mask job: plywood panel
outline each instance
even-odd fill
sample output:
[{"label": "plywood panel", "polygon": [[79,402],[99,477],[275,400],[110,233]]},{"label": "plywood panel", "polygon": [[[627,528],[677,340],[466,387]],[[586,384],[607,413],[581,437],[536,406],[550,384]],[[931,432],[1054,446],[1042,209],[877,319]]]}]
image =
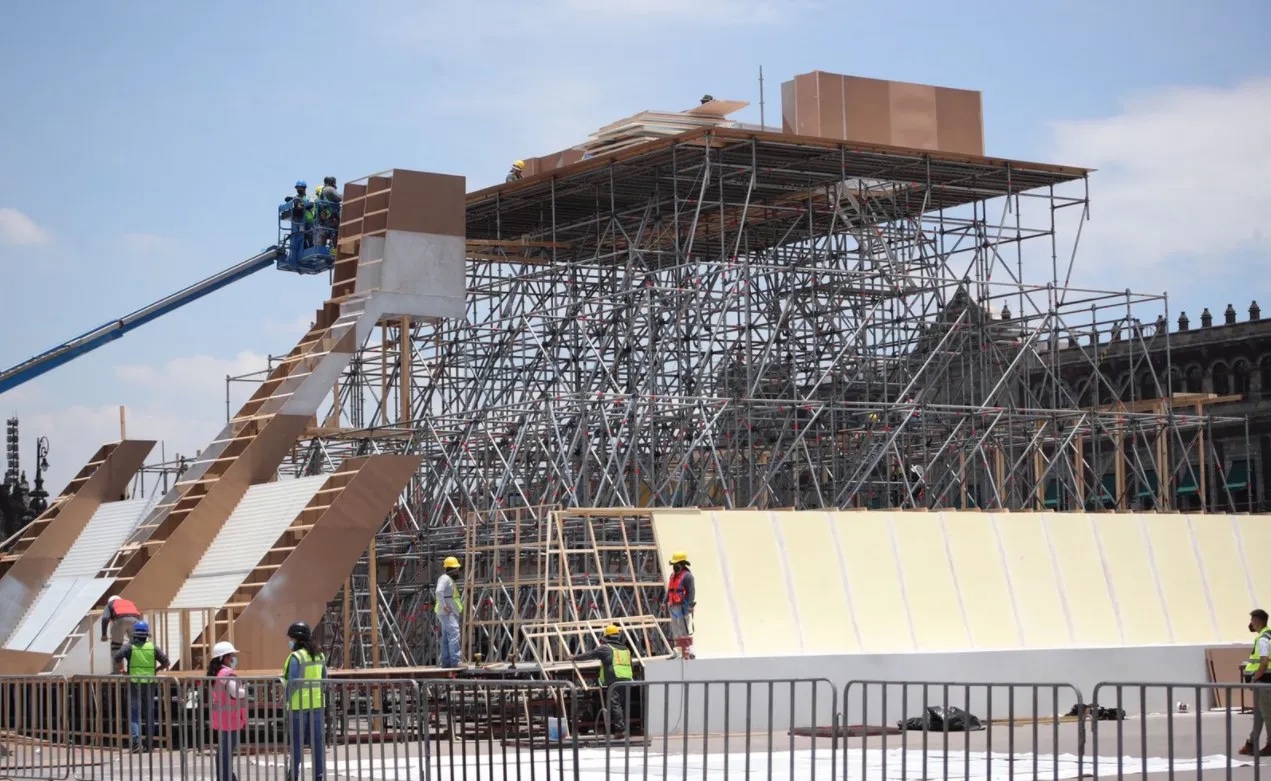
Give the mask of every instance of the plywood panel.
[{"label": "plywood panel", "polygon": [[1079,513],[1048,513],[1043,515],[1043,524],[1050,543],[1059,574],[1059,582],[1066,600],[1074,645],[1087,647],[1116,646],[1122,643],[1120,624],[1094,529],[1095,517]]},{"label": "plywood panel", "polygon": [[1168,626],[1158,591],[1157,581],[1147,555],[1147,540],[1142,531],[1141,520],[1134,514],[1097,514],[1096,526],[1126,644],[1133,645],[1166,643],[1170,641]]},{"label": "plywood panel", "polygon": [[965,512],[943,512],[942,516],[946,538],[972,648],[980,649],[1010,649],[1022,647],[1022,640],[1010,593],[1010,587],[992,517],[985,513]]},{"label": "plywood panel", "polygon": [[1174,643],[1198,644],[1215,642],[1218,638],[1214,620],[1186,516],[1169,514],[1163,515],[1145,513],[1141,515],[1150,545],[1153,561]]},{"label": "plywood panel", "polygon": [[[783,569],[793,584],[795,604],[798,606],[804,653],[853,653],[861,650],[851,617],[851,607],[845,586],[842,568],[828,513],[824,511],[795,512],[781,511],[772,513],[778,528],[784,558]],[[826,616],[836,616],[837,620],[822,620]]]},{"label": "plywood panel", "polygon": [[779,655],[801,652],[802,644],[797,616],[784,571],[785,564],[782,560],[769,511],[723,511],[713,513],[723,553],[723,559],[734,602],[738,610],[743,652],[749,655]]},{"label": "plywood panel", "polygon": [[1202,571],[1213,609],[1219,637],[1221,642],[1248,642],[1249,638],[1244,621],[1249,611],[1258,604],[1250,592],[1247,556],[1239,549],[1234,517],[1223,515],[1189,515],[1188,519],[1200,558]]},{"label": "plywood panel", "polygon": [[918,650],[954,650],[967,649],[971,646],[946,546],[943,526],[939,513],[890,512],[891,522],[906,598]]},{"label": "plywood panel", "polygon": [[[1258,566],[1259,557],[1264,556],[1271,550],[1271,520],[1264,516],[1232,516],[1238,532],[1247,567],[1253,587],[1254,604],[1244,609],[1241,614],[1247,616],[1248,611],[1256,607],[1271,611],[1271,567]],[[1243,622],[1245,618],[1239,618],[1238,621]]]},{"label": "plywood panel", "polygon": [[685,551],[689,557],[695,581],[697,606],[694,618],[694,651],[697,655],[730,656],[741,652],[739,631],[733,608],[734,601],[726,582],[712,515],[708,512],[654,512],[655,531],[662,560],[666,563],[673,551]]},{"label": "plywood panel", "polygon": [[889,517],[885,513],[867,512],[836,512],[832,520],[846,567],[854,618],[861,637],[862,649],[868,653],[880,653],[910,651],[914,649],[914,640],[898,565],[895,557]]},{"label": "plywood panel", "polygon": [[1073,642],[1067,626],[1065,607],[1056,575],[1051,552],[1039,514],[1019,513],[992,513],[992,517],[1002,544],[1020,623],[1025,648],[1052,648],[1069,646]]}]

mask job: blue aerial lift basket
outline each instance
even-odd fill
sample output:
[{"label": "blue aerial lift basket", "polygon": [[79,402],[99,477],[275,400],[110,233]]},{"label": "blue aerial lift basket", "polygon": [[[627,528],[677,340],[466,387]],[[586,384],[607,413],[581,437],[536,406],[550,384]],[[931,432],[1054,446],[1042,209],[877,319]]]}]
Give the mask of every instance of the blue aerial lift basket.
[{"label": "blue aerial lift basket", "polygon": [[[334,264],[336,229],[320,223],[293,221],[292,214],[293,205],[290,199],[279,205],[279,246],[281,250],[276,265],[276,269],[303,274],[316,274],[331,270]],[[316,209],[333,211],[335,223],[338,227],[338,205],[323,201],[317,201]]]}]

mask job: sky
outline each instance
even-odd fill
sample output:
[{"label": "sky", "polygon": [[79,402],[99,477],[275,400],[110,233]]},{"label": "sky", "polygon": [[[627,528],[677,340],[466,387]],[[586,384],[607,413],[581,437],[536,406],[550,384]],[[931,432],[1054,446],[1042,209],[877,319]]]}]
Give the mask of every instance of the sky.
[{"label": "sky", "polygon": [[[704,93],[753,103],[737,118],[758,123],[758,68],[764,68],[767,123],[779,117],[779,82],[812,69],[981,90],[987,155],[1097,168],[1091,180],[1091,220],[1083,225],[1073,282],[1113,290],[1168,293],[1171,313],[1236,306],[1243,319],[1251,298],[1271,306],[1264,269],[1271,247],[1271,78],[1271,5],[1263,0],[1214,0],[1203,5],[1179,0],[969,0],[963,3],[910,0],[902,9],[881,0],[514,0],[261,3],[233,0],[215,4],[69,1],[13,5],[0,28],[0,259],[6,294],[0,363],[7,367],[244,259],[276,241],[275,206],[297,178],[346,180],[393,167],[465,174],[471,190],[499,182],[511,161],[573,145],[604,124],[642,110],[683,110]],[[264,271],[0,397],[0,412],[22,420],[24,470],[32,471],[36,436],[49,437],[50,486],[58,492],[101,443],[119,438],[119,405],[126,405],[129,437],[162,439],[164,452],[191,454],[211,439],[226,419],[226,377],[254,371],[295,344],[327,292],[326,279]],[[251,388],[235,383],[234,408]]]}]

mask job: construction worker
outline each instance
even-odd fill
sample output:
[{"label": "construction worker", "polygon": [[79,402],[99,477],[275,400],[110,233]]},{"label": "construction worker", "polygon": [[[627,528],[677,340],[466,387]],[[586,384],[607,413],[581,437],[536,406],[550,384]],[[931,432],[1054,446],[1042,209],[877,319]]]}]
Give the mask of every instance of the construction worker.
[{"label": "construction worker", "polygon": [[464,606],[461,593],[454,580],[460,568],[459,560],[452,556],[444,559],[443,566],[444,571],[436,584],[434,610],[437,616],[440,630],[440,666],[444,668],[461,667],[460,619]]},{"label": "construction worker", "polygon": [[517,160],[513,163],[510,171],[505,179],[505,182],[512,182],[522,180],[524,170],[526,166],[525,162],[522,160]]},{"label": "construction worker", "polygon": [[113,595],[108,600],[101,621],[101,641],[106,643],[108,627],[110,631],[110,647],[112,656],[123,646],[127,638],[131,637],[135,625],[142,617],[140,611],[132,601]]},{"label": "construction worker", "polygon": [[667,590],[667,600],[671,621],[671,636],[683,659],[695,659],[692,652],[693,632],[691,622],[695,607],[695,584],[686,553],[682,551],[672,553],[670,561],[673,571],[669,579]]},{"label": "construction worker", "polygon": [[310,628],[305,622],[294,622],[287,630],[291,650],[284,667],[284,677],[286,688],[285,700],[289,715],[288,721],[291,738],[291,764],[287,781],[300,781],[301,775],[304,747],[308,745],[313,756],[314,778],[321,780],[325,777],[324,716],[324,697],[323,688],[327,673],[325,656],[313,641]]},{"label": "construction worker", "polygon": [[209,726],[216,737],[217,745],[216,765],[217,771],[217,781],[238,781],[233,769],[233,762],[241,731],[247,723],[246,690],[236,679],[235,671],[239,651],[229,641],[219,641],[213,648],[207,673],[210,691]]},{"label": "construction worker", "polygon": [[336,177],[328,176],[323,179],[323,184],[318,190],[315,201],[317,213],[318,239],[318,246],[335,246],[340,220],[340,211],[342,200],[342,195],[338,189]]},{"label": "construction worker", "polygon": [[1268,669],[1269,657],[1271,657],[1271,628],[1268,628],[1268,613],[1261,608],[1250,611],[1249,631],[1256,635],[1251,653],[1244,667],[1244,680],[1249,683],[1264,684],[1255,691],[1255,701],[1252,730],[1249,737],[1239,753],[1243,755],[1265,756],[1271,753],[1271,727],[1269,727],[1268,743],[1255,752],[1264,724],[1271,724],[1271,673]]},{"label": "construction worker", "polygon": [[[111,656],[120,674],[126,674],[129,680],[130,726],[131,748],[133,753],[152,751],[156,725],[159,719],[159,683],[155,673],[169,669],[170,665],[167,655],[151,641],[148,623],[142,619],[133,624],[131,640],[123,645]],[[144,742],[142,734],[143,722],[145,726]]]},{"label": "construction worker", "polygon": [[616,625],[610,624],[603,629],[604,642],[591,651],[573,657],[572,661],[577,662],[595,660],[602,664],[598,681],[605,693],[609,713],[610,737],[619,737],[626,732],[623,691],[613,683],[633,680],[633,670],[631,660],[631,652],[621,634],[621,630]]},{"label": "construction worker", "polygon": [[279,209],[280,220],[289,220],[291,227],[291,234],[293,243],[297,234],[303,233],[303,247],[308,248],[314,245],[314,228],[316,221],[316,208],[313,202],[307,195],[307,183],[303,180],[298,180],[295,185],[295,195],[290,195],[285,198]]}]

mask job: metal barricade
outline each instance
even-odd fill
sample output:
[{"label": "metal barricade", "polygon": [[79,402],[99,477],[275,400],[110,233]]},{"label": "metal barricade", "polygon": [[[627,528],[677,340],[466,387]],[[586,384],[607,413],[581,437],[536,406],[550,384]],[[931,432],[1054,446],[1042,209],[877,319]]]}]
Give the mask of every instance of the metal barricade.
[{"label": "metal barricade", "polygon": [[[580,769],[609,777],[662,778],[832,779],[835,775],[838,745],[831,732],[838,706],[837,688],[827,679],[777,679],[765,680],[637,681],[616,683],[609,692],[590,691],[590,708],[580,705],[577,721]],[[617,711],[625,727],[620,737],[607,738],[611,717],[605,715]]]},{"label": "metal barricade", "polygon": [[0,778],[23,779],[37,779],[51,781],[70,778],[75,764],[67,742],[67,684],[64,679],[45,676],[0,678]]},{"label": "metal barricade", "polygon": [[421,739],[423,744],[423,778],[427,781],[464,781],[480,779],[576,779],[579,766],[577,738],[570,714],[577,713],[578,693],[574,685],[566,681],[484,680],[455,679],[422,681],[423,707],[420,712]]},{"label": "metal barricade", "polygon": [[183,750],[182,779],[186,781],[230,781],[235,777],[241,781],[282,781],[290,767],[290,745],[287,734],[282,681],[276,677],[263,678],[237,677],[231,678],[184,678],[180,685],[179,706],[181,746]]},{"label": "metal barricade", "polygon": [[67,747],[73,756],[76,778],[108,781],[143,778],[182,778],[184,762],[181,729],[180,689],[175,678],[166,676],[140,681],[121,675],[108,676],[74,676],[67,681],[68,690],[65,704],[67,724]]},{"label": "metal barricade", "polygon": [[851,681],[844,687],[842,720],[837,731],[843,738],[843,778],[913,778],[928,779],[1015,778],[1042,779],[1081,778],[1085,741],[1083,697],[1076,687],[1063,683],[1026,683],[870,681]]},{"label": "metal barricade", "polygon": [[[1172,780],[1181,776],[1216,777],[1221,772],[1229,779],[1239,770],[1240,777],[1260,779],[1261,765],[1254,756],[1240,754],[1249,738],[1261,702],[1266,702],[1266,712],[1271,716],[1271,684],[1134,682],[1101,682],[1095,686],[1089,712],[1091,739],[1090,774],[1106,778],[1168,772]],[[1251,748],[1263,757],[1262,748],[1271,748],[1271,723],[1264,723],[1260,742]]]}]

